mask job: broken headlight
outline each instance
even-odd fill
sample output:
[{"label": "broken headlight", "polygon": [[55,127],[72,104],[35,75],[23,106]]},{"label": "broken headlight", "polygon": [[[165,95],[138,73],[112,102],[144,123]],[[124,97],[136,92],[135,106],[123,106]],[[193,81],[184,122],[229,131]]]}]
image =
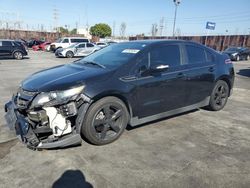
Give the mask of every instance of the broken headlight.
[{"label": "broken headlight", "polygon": [[83,91],[84,87],[85,86],[79,86],[81,87],[77,87],[70,89],[62,91],[56,91],[44,93],[41,93],[36,96],[31,105],[31,108],[45,106],[53,106],[65,103],[67,102],[74,97],[77,96]]}]

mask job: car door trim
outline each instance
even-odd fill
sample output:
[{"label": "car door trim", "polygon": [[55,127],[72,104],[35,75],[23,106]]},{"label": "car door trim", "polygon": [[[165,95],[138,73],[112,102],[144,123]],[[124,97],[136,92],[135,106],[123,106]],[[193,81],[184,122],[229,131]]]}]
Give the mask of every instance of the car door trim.
[{"label": "car door trim", "polygon": [[149,122],[156,120],[160,120],[160,119],[168,117],[174,115],[178,114],[192,110],[200,108],[208,105],[210,100],[210,97],[206,97],[204,100],[198,103],[188,106],[187,106],[180,108],[174,110],[168,111],[161,113],[146,117],[140,118],[136,117],[138,116],[131,118],[131,119],[129,123],[132,127]]}]

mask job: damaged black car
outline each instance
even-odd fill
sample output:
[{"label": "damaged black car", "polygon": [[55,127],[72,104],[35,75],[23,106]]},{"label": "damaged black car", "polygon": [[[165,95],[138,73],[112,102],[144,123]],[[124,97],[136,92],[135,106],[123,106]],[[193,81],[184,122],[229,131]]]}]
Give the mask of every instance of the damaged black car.
[{"label": "damaged black car", "polygon": [[213,111],[221,110],[225,106],[233,88],[234,76],[233,66],[227,55],[220,54],[211,49],[196,43],[176,40],[151,40],[147,41],[139,41],[116,44],[107,47],[82,59],[76,61],[70,64],[62,65],[38,72],[21,82],[19,89],[5,106],[7,124],[30,149],[62,148],[81,144],[83,138],[94,145],[102,145],[110,143],[119,138],[128,124],[134,126],[202,107],[206,107]]}]

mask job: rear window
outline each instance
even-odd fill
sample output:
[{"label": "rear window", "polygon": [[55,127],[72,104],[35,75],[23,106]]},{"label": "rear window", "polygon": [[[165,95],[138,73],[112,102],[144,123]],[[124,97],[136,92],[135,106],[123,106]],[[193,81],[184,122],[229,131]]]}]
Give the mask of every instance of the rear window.
[{"label": "rear window", "polygon": [[12,46],[12,42],[10,41],[2,41],[2,46]]},{"label": "rear window", "polygon": [[198,64],[206,62],[206,57],[205,50],[201,48],[194,46],[190,45],[186,45],[186,50],[188,58],[188,64]]},{"label": "rear window", "polygon": [[206,58],[207,62],[215,62],[215,55],[210,52],[206,50],[205,53],[206,51]]},{"label": "rear window", "polygon": [[87,43],[87,47],[94,47],[94,45],[89,43]]},{"label": "rear window", "polygon": [[86,43],[90,41],[87,39],[71,39],[71,43]]}]

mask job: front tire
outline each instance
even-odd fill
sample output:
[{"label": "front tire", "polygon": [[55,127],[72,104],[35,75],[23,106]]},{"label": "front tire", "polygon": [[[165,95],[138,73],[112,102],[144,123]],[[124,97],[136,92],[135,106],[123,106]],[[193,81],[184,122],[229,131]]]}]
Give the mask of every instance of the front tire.
[{"label": "front tire", "polygon": [[18,60],[19,60],[23,59],[23,55],[20,51],[16,51],[15,53],[14,51],[13,57]]},{"label": "front tire", "polygon": [[214,88],[210,97],[210,101],[208,107],[209,110],[216,111],[222,110],[226,104],[228,99],[229,93],[229,88],[228,84],[224,81],[223,80],[219,80],[216,84]]},{"label": "front tire", "polygon": [[68,51],[66,54],[67,59],[68,58],[72,58],[74,55],[75,54],[71,51]]},{"label": "front tire", "polygon": [[90,106],[89,110],[87,111],[83,125],[81,131],[84,137],[91,143],[97,145],[104,145],[113,142],[119,138],[128,124],[129,116],[127,109],[124,103],[119,99],[115,97],[106,97],[101,99]]}]

